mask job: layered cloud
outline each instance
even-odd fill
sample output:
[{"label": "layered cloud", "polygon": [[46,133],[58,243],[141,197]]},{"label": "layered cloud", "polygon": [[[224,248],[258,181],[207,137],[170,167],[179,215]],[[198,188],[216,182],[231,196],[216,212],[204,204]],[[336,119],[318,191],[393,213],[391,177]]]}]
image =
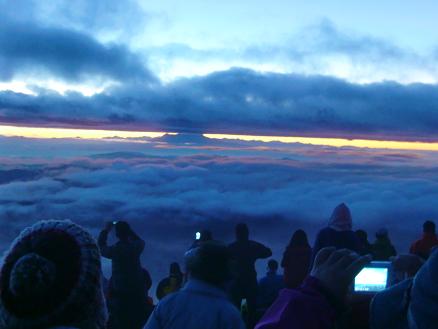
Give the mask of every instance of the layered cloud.
[{"label": "layered cloud", "polygon": [[126,84],[108,89],[89,98],[77,93],[59,94],[42,90],[36,96],[7,92],[0,92],[0,120],[4,122],[15,122],[85,126],[166,131],[252,134],[303,135],[335,137],[354,137],[387,139],[434,140],[438,139],[438,89],[435,85],[419,84],[402,85],[394,82],[386,82],[361,85],[329,77],[263,73],[240,69],[234,69],[227,71],[214,73],[203,77],[182,79],[169,84]]},{"label": "layered cloud", "polygon": [[[244,220],[250,225],[253,237],[272,246],[278,259],[293,230],[301,227],[308,231],[312,241],[317,230],[325,225],[333,207],[341,202],[347,202],[352,210],[355,228],[364,228],[371,233],[383,226],[388,228],[399,251],[406,252],[410,241],[420,235],[422,220],[438,217],[435,200],[438,196],[438,169],[433,161],[424,161],[430,156],[426,153],[357,152],[353,149],[338,149],[299,146],[287,146],[291,149],[250,151],[249,144],[228,144],[223,147],[236,148],[235,153],[190,149],[182,150],[169,144],[167,149],[159,148],[154,153],[153,148],[162,144],[163,140],[150,144],[110,144],[82,141],[66,141],[62,144],[74,153],[61,158],[53,147],[60,142],[50,141],[14,140],[15,150],[23,149],[21,156],[33,154],[33,148],[37,148],[40,157],[49,152],[46,159],[22,157],[2,157],[0,172],[0,217],[2,221],[1,249],[5,248],[14,236],[24,227],[39,219],[55,218],[60,219],[69,218],[87,227],[96,235],[105,221],[122,218],[130,221],[135,228],[147,241],[144,263],[150,268],[155,278],[165,274],[168,264],[174,260],[180,260],[185,249],[190,245],[194,232],[204,227],[212,229],[216,238],[231,241],[234,224]],[[127,150],[131,152],[91,154],[106,149]],[[5,146],[4,152],[15,155],[7,150],[8,138],[0,144]],[[324,165],[319,160],[323,155],[327,160]],[[53,153],[58,154],[58,158],[52,159]]]},{"label": "layered cloud", "polygon": [[57,27],[90,34],[102,41],[127,41],[132,34],[141,33],[145,27],[146,23],[153,19],[152,15],[144,11],[139,3],[134,0],[119,1],[115,0],[97,0],[93,1],[81,0],[75,1],[73,5],[69,0],[54,0],[49,2],[36,0],[0,0],[0,15],[5,19],[26,23],[30,23],[42,26],[46,26]]},{"label": "layered cloud", "polygon": [[44,27],[29,23],[6,20],[1,20],[0,25],[0,79],[8,81],[18,75],[29,77],[33,75],[59,78],[70,81],[78,82],[89,79],[100,79],[104,78],[112,80],[125,81],[140,80],[144,82],[148,82],[155,79],[153,75],[144,65],[141,59],[132,53],[124,46],[112,44],[105,45],[100,43],[86,34],[61,28]]},{"label": "layered cloud", "polygon": [[417,51],[399,46],[391,40],[342,29],[329,19],[324,19],[315,24],[312,24],[298,31],[287,34],[281,42],[262,42],[254,44],[243,42],[237,45],[228,45],[224,47],[204,47],[181,43],[171,43],[146,49],[145,51],[156,68],[159,75],[166,79],[170,79],[175,76],[185,76],[195,74],[202,75],[212,70],[223,70],[232,66],[237,66],[262,71],[269,71],[285,73],[312,74],[328,75],[344,79],[351,82],[367,83],[391,80],[403,83],[421,82],[428,83],[436,83],[438,79],[438,73],[433,49],[426,51]]}]

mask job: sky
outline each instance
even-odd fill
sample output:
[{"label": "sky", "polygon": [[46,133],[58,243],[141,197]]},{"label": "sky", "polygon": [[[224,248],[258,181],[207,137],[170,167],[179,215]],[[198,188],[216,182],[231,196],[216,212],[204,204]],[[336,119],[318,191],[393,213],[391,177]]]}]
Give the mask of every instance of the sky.
[{"label": "sky", "polygon": [[[436,219],[438,127],[438,41],[436,17],[437,1],[356,1],[324,0],[306,1],[224,0],[154,1],[76,0],[0,0],[0,223],[0,249],[4,249],[22,228],[39,219],[72,219],[96,233],[106,220],[125,217],[149,241],[143,260],[156,276],[163,276],[170,261],[180,260],[195,231],[208,226],[220,240],[231,241],[233,224],[243,220],[249,223],[255,238],[271,245],[278,259],[294,228],[304,227],[312,239],[337,204],[344,201],[351,207],[356,226],[368,229],[372,241],[374,232],[382,226],[389,228],[397,249],[407,252],[406,242],[416,238],[424,219]],[[165,235],[175,243],[163,241]]]},{"label": "sky", "polygon": [[392,1],[378,2],[314,1],[305,3],[300,1],[185,1],[76,1],[73,7],[69,1],[1,0],[0,8],[0,120],[11,125],[48,126],[122,130],[236,134],[357,138],[366,139],[435,141],[438,105],[437,76],[438,44],[433,13],[438,9],[435,1],[423,1],[419,3]]}]

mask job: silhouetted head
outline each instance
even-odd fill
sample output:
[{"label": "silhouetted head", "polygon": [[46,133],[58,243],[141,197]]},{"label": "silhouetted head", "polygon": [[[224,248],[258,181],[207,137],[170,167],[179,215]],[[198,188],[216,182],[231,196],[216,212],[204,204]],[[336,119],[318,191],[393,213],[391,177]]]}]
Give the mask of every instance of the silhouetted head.
[{"label": "silhouetted head", "polygon": [[376,238],[379,239],[387,239],[389,238],[387,229],[383,228],[379,229],[376,233]]},{"label": "silhouetted head", "polygon": [[179,264],[176,262],[174,262],[170,264],[170,271],[169,269],[170,275],[178,275],[182,274]]},{"label": "silhouetted head", "polygon": [[115,225],[115,233],[118,239],[119,238],[121,240],[125,240],[129,237],[131,230],[131,229],[128,223],[124,221],[118,221]]},{"label": "silhouetted head", "polygon": [[195,248],[188,251],[185,255],[185,261],[187,270],[192,278],[200,280],[216,286],[222,287],[222,286],[230,277],[230,263],[231,257],[228,249],[226,245],[217,241],[206,241]]},{"label": "silhouetted head", "polygon": [[200,241],[205,242],[203,241],[208,241],[213,240],[213,236],[211,231],[207,230],[201,230]]},{"label": "silhouetted head", "polygon": [[304,230],[300,229],[297,229],[293,234],[289,243],[289,247],[305,247],[309,246],[308,239],[306,234]]},{"label": "silhouetted head", "polygon": [[268,267],[269,271],[274,272],[276,272],[278,269],[278,262],[275,260],[274,259],[270,259],[268,262]]},{"label": "silhouetted head", "polygon": [[361,243],[368,243],[368,237],[367,232],[361,229],[355,231],[356,236]]},{"label": "silhouetted head", "polygon": [[351,213],[348,207],[343,203],[341,203],[334,209],[331,216],[329,220],[328,226],[333,229],[337,231],[348,231],[352,230],[352,218]]},{"label": "silhouetted head", "polygon": [[235,230],[236,239],[239,241],[245,241],[249,239],[249,231],[248,226],[244,223],[240,223],[236,225]]},{"label": "silhouetted head", "polygon": [[436,228],[435,223],[433,221],[429,221],[429,220],[425,222],[424,221],[423,228],[423,232],[426,233],[430,233],[435,234]]}]

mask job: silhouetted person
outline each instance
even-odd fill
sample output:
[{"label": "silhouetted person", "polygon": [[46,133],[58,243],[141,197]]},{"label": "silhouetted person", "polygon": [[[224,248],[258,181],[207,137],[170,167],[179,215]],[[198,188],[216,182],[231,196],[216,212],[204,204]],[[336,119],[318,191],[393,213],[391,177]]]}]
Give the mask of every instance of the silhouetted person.
[{"label": "silhouetted person", "polygon": [[169,276],[160,281],[157,287],[156,296],[160,300],[169,294],[178,291],[182,287],[183,283],[184,275],[182,272],[178,263],[174,262],[175,263],[171,263],[169,271]]},{"label": "silhouetted person", "polygon": [[388,261],[392,257],[397,255],[397,253],[389,238],[387,229],[381,229],[376,232],[376,240],[372,246],[372,253],[374,260],[379,261]]},{"label": "silhouetted person", "polygon": [[145,306],[144,315],[144,324],[147,321],[154,308],[154,303],[153,299],[149,294],[149,290],[151,289],[152,285],[152,279],[149,272],[144,268],[143,267],[144,286],[146,302]]},{"label": "silhouetted person", "polygon": [[369,243],[368,238],[367,232],[361,229],[355,231],[356,236],[359,242],[360,252],[358,252],[362,255],[372,254],[372,245]]},{"label": "silhouetted person", "polygon": [[211,231],[207,230],[203,230],[199,232],[200,234],[199,239],[195,239],[195,240],[190,248],[190,249],[198,247],[200,243],[213,240],[213,236]]},{"label": "silhouetted person", "polygon": [[101,260],[99,250],[95,240],[89,233],[79,226],[69,221],[41,221],[23,231],[15,240],[10,248],[5,254],[0,275],[0,328],[7,329],[66,328],[77,328],[104,329],[107,321],[107,313],[102,288]]},{"label": "silhouetted person", "polygon": [[230,296],[234,304],[240,309],[243,298],[246,300],[248,311],[248,328],[252,328],[255,324],[256,314],[257,292],[257,274],[255,268],[255,263],[257,259],[263,259],[272,256],[272,253],[270,249],[262,244],[251,240],[249,240],[249,231],[247,225],[242,223],[236,225],[235,231],[236,237],[236,241],[230,244],[229,249],[233,258],[233,275],[234,277],[230,285]]},{"label": "silhouetted person", "polygon": [[[146,302],[145,277],[144,272],[141,266],[140,256],[144,249],[145,243],[130,227],[128,223],[123,221],[119,221],[114,224],[109,222],[100,234],[98,240],[99,246],[102,256],[112,260],[112,274],[110,288],[108,305],[110,314],[108,329],[142,328],[146,319],[145,310],[147,307]],[[115,227],[115,233],[118,240],[113,246],[107,246],[108,233]]]},{"label": "silhouetted person", "polygon": [[410,253],[414,254],[427,260],[433,247],[438,246],[438,239],[436,234],[436,230],[435,223],[431,221],[426,221],[423,225],[423,234],[422,238],[416,241],[411,245],[410,249]]},{"label": "silhouetted person", "polygon": [[352,230],[352,217],[349,209],[343,202],[334,209],[334,210],[329,220],[327,227],[322,229],[317,235],[313,251],[313,258],[317,254],[319,250],[325,247],[334,247],[337,249],[348,249],[360,253],[360,245],[355,233]]},{"label": "silhouetted person", "polygon": [[308,274],[311,261],[312,250],[308,242],[306,233],[302,230],[296,230],[292,236],[288,246],[284,252],[281,265],[284,269],[284,281],[287,288],[297,288]]},{"label": "silhouetted person", "polygon": [[185,286],[179,291],[169,295],[158,304],[144,329],[181,329],[185,328],[196,329],[244,329],[244,324],[238,311],[228,300],[224,287],[226,282],[229,278],[230,256],[228,248],[223,244],[216,241],[207,241],[196,248],[189,250],[185,256],[185,261],[189,279]]},{"label": "silhouetted person", "polygon": [[278,296],[280,290],[284,288],[283,276],[277,273],[278,269],[278,263],[275,259],[268,260],[268,271],[265,277],[259,280],[258,291],[258,309],[264,311],[269,308],[274,301]]}]

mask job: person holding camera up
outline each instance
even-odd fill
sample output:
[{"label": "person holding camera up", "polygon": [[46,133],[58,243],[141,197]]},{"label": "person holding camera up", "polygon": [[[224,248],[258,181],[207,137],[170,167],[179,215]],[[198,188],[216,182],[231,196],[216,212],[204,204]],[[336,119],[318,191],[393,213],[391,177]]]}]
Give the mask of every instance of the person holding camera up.
[{"label": "person holding camera up", "polygon": [[[108,327],[110,329],[135,328],[142,328],[145,322],[146,298],[146,294],[144,282],[144,274],[141,264],[140,258],[145,246],[145,242],[133,231],[128,223],[124,221],[119,221],[115,222],[109,222],[101,232],[98,239],[98,243],[102,256],[112,261],[112,276],[110,280],[109,291],[108,305],[110,316]],[[118,241],[110,247],[107,242],[109,233],[114,229]]]}]

